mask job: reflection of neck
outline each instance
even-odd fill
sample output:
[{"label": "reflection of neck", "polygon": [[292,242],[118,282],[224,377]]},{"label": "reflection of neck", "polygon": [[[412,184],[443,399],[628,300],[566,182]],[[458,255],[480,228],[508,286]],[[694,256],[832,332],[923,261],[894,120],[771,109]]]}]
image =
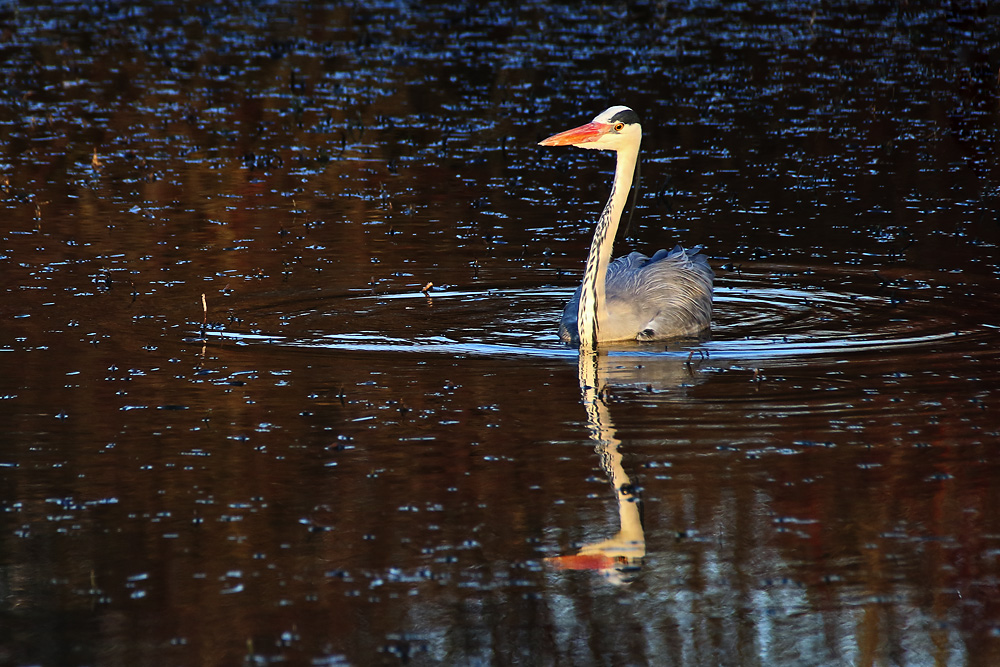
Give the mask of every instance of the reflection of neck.
[{"label": "reflection of neck", "polygon": [[640,501],[622,465],[622,455],[619,449],[621,441],[616,438],[616,431],[606,402],[603,396],[599,366],[601,358],[598,354],[581,352],[577,363],[582,397],[587,413],[591,439],[595,441],[595,450],[600,456],[601,465],[615,489],[619,507],[620,531],[612,538],[603,542],[584,546],[580,551],[580,555],[601,553],[620,561],[633,562],[645,555],[644,531],[641,522]]},{"label": "reflection of neck", "polygon": [[639,149],[638,144],[618,150],[615,174],[609,199],[599,219],[588,255],[578,309],[578,333],[581,349],[594,349],[598,341],[600,321],[607,321],[605,293],[605,280],[615,238],[632,182]]}]

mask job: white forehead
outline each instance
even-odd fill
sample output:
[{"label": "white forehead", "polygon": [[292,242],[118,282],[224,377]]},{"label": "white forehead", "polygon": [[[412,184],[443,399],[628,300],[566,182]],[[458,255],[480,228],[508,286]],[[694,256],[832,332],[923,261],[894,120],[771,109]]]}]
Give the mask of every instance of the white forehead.
[{"label": "white forehead", "polygon": [[596,116],[593,120],[593,122],[606,124],[610,123],[612,118],[623,111],[632,111],[629,107],[622,105],[617,105],[609,108]]}]

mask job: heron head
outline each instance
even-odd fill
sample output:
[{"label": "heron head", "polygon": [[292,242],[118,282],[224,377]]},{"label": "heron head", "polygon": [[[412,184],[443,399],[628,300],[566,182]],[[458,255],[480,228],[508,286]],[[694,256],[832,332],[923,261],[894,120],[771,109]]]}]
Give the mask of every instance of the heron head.
[{"label": "heron head", "polygon": [[554,135],[538,143],[544,146],[574,145],[581,148],[607,150],[620,150],[627,147],[637,147],[641,137],[641,127],[638,116],[633,110],[625,106],[613,106],[598,115],[589,123]]}]

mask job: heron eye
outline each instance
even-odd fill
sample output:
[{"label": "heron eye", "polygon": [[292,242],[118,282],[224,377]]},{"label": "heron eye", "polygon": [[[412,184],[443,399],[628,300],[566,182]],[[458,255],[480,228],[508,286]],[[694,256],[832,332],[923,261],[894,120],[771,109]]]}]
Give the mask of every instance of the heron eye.
[{"label": "heron eye", "polygon": [[614,125],[614,130],[617,132],[621,132],[624,128],[625,127],[624,123],[620,122],[619,122]]}]

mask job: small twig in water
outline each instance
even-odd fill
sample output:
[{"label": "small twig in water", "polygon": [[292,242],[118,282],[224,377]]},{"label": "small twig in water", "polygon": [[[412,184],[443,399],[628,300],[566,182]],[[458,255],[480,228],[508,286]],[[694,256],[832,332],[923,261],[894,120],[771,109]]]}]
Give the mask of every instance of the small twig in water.
[{"label": "small twig in water", "polygon": [[205,330],[207,326],[207,304],[206,295],[202,292],[201,299],[203,307],[203,321],[202,325],[201,332],[202,337],[204,337]]}]

